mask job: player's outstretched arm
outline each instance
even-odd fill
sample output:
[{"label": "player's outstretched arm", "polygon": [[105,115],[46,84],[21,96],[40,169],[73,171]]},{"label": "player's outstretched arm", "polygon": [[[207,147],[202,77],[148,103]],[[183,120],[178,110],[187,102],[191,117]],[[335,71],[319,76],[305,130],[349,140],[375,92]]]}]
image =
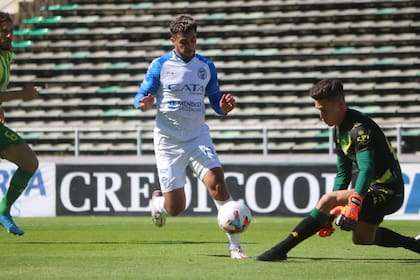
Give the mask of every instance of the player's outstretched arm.
[{"label": "player's outstretched arm", "polygon": [[28,101],[37,98],[39,94],[39,90],[37,87],[30,85],[31,86],[27,86],[20,90],[14,90],[2,92],[0,94],[0,102],[5,102],[13,100],[19,100]]}]

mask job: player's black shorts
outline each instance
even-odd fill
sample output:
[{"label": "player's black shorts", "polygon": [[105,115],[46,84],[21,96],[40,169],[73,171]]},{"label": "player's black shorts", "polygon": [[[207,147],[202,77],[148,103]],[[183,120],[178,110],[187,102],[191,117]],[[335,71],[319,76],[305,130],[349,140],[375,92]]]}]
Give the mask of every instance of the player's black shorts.
[{"label": "player's black shorts", "polygon": [[391,214],[399,210],[403,203],[404,197],[404,186],[401,182],[402,185],[397,192],[386,186],[380,185],[376,185],[370,186],[366,195],[363,201],[362,209],[359,214],[359,220],[372,224],[380,224],[383,220],[385,215]]}]

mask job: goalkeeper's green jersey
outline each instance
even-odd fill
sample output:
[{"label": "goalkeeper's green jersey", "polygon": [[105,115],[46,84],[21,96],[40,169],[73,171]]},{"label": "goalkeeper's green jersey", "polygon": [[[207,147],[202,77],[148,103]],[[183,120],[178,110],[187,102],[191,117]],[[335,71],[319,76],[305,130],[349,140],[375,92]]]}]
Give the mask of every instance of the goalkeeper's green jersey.
[{"label": "goalkeeper's green jersey", "polygon": [[0,92],[6,91],[9,83],[10,77],[10,68],[13,55],[11,51],[0,51]]},{"label": "goalkeeper's green jersey", "polygon": [[382,130],[372,119],[358,111],[350,109],[347,109],[346,117],[340,127],[336,129],[337,174],[334,186],[334,190],[346,189],[351,181],[354,162],[358,170],[358,175],[354,187],[356,192],[364,196],[367,191],[369,186],[375,184],[382,184],[400,193],[402,187],[403,187],[401,170],[396,153],[385,136]]}]

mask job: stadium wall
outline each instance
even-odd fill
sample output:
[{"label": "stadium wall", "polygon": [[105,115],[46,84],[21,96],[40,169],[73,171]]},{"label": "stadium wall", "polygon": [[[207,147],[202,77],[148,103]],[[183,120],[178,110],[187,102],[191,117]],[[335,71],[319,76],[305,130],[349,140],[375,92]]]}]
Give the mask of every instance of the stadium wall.
[{"label": "stadium wall", "polygon": [[[152,191],[158,188],[158,181],[153,157],[74,157],[40,158],[40,167],[30,182],[22,197],[13,206],[12,215],[19,217],[49,217],[70,215],[75,216],[109,215],[126,216],[147,216],[150,211],[150,198]],[[335,174],[335,158],[331,156],[306,156],[271,157],[263,156],[237,156],[221,157],[225,169],[226,179],[234,199],[244,199],[254,215],[277,216],[305,216],[311,211],[322,194],[331,190]],[[405,202],[398,212],[387,218],[420,220],[420,160],[416,157],[406,158],[402,162],[405,187]],[[192,173],[188,171],[186,189],[188,207],[183,215],[215,215],[216,209],[204,186]],[[2,160],[0,164],[0,195],[4,194],[16,166]]]}]

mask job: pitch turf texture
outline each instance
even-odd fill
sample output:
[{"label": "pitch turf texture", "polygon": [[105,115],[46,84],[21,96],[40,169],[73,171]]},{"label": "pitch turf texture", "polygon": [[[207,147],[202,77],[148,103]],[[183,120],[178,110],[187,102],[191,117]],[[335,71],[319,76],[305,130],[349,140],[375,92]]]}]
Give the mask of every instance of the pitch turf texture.
[{"label": "pitch turf texture", "polygon": [[[355,246],[351,244],[351,234],[338,230],[329,238],[312,237],[291,251],[287,262],[255,262],[252,257],[259,254],[287,235],[287,234],[301,218],[267,217],[254,217],[250,229],[242,235],[243,248],[252,258],[245,260],[231,260],[228,255],[225,234],[218,228],[214,217],[184,217],[170,218],[164,228],[158,228],[152,225],[149,217],[62,217],[58,218],[27,218],[16,219],[17,223],[25,229],[25,235],[20,237],[11,235],[2,230],[0,237],[1,266],[0,279],[178,279],[263,279],[323,279],[420,279],[420,255],[403,249],[382,248],[374,246]],[[420,233],[420,221],[384,221],[385,225],[404,234],[413,236]]]}]

